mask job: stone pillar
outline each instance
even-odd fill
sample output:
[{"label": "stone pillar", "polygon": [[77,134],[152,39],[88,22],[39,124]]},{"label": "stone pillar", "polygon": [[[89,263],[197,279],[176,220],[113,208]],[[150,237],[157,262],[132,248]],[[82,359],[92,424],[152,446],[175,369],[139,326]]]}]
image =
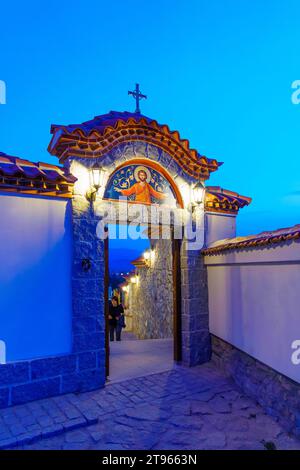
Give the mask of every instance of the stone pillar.
[{"label": "stone pillar", "polygon": [[204,265],[204,261],[200,250],[188,250],[188,241],[183,241],[181,248],[181,281],[182,285],[181,289],[182,309],[182,361],[184,365],[193,366],[209,361],[211,357],[211,343],[209,329],[208,290],[207,273],[207,269]]},{"label": "stone pillar", "polygon": [[[104,242],[96,237],[96,229],[98,220],[95,216],[90,204],[83,196],[75,195],[72,201],[73,231],[73,262],[72,285],[73,313],[73,339],[72,352],[78,355],[78,376],[71,391],[90,389],[104,385],[105,379],[105,327],[104,304],[104,276],[105,272],[104,257]],[[90,370],[89,374],[80,374],[80,368],[85,371]],[[87,376],[87,382],[84,381]]]}]

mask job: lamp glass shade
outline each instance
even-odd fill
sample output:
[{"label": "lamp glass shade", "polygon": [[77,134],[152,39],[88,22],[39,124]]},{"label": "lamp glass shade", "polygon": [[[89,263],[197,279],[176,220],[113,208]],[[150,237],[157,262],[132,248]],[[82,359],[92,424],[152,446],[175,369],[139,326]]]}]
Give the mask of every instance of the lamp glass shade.
[{"label": "lamp glass shade", "polygon": [[94,164],[92,168],[91,169],[91,182],[94,188],[99,188],[103,185],[105,173],[105,171],[102,166],[98,164]]},{"label": "lamp glass shade", "polygon": [[193,188],[193,199],[195,203],[200,205],[201,204],[204,202],[205,188],[204,184],[200,181],[198,181]]}]

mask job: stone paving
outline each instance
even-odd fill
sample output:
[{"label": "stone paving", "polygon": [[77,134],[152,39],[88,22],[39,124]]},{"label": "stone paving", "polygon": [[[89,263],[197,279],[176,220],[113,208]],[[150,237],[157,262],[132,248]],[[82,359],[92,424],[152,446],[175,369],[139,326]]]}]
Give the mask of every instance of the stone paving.
[{"label": "stone paving", "polygon": [[163,339],[137,340],[126,340],[126,333],[124,336],[125,341],[118,342],[116,341],[110,343],[110,383],[118,382],[153,373],[159,373],[172,369],[174,365],[173,352],[173,339]]},{"label": "stone paving", "polygon": [[[300,449],[300,441],[288,435],[274,420],[263,412],[260,406],[248,398],[212,364],[211,363],[191,368],[178,367],[169,371],[108,385],[104,389],[77,395],[71,394],[11,408],[0,412],[0,444],[7,448],[17,444],[17,449],[143,449],[147,450],[222,449],[263,449],[275,447],[279,449]],[[35,433],[30,437],[30,429]]]}]

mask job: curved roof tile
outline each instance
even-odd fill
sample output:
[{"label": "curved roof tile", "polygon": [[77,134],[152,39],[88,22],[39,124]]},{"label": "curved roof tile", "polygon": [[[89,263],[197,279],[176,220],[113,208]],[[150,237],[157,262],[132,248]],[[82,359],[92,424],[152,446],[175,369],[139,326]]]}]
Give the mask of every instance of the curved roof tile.
[{"label": "curved roof tile", "polygon": [[113,145],[122,142],[132,140],[146,140],[165,149],[171,153],[186,172],[192,177],[207,179],[210,173],[217,170],[222,163],[210,158],[199,154],[196,150],[189,147],[189,140],[181,138],[178,131],[171,131],[166,124],[160,124],[155,120],[143,115],[135,113],[112,111],[106,114],[94,117],[94,118],[81,124],[59,125],[52,124],[51,129],[53,136],[48,147],[50,153],[57,156],[62,162],[69,156],[87,156],[98,157],[102,156],[111,149]]},{"label": "curved roof tile", "polygon": [[67,192],[69,192],[69,188],[75,183],[76,179],[73,175],[69,174],[65,168],[41,162],[36,163],[0,152],[0,189],[10,191],[16,190],[19,192],[25,192],[34,191],[42,193],[49,192],[50,185],[53,193],[53,185],[59,185],[60,187],[54,191],[56,196],[60,192],[65,192],[64,187],[68,187]]},{"label": "curved roof tile", "polygon": [[240,250],[248,248],[259,247],[266,246],[271,244],[286,243],[292,240],[300,239],[300,224],[299,224],[292,227],[280,229],[272,231],[266,231],[259,234],[242,237],[237,237],[230,239],[226,239],[218,241],[214,243],[208,248],[202,251],[202,255],[218,255],[230,250]]}]

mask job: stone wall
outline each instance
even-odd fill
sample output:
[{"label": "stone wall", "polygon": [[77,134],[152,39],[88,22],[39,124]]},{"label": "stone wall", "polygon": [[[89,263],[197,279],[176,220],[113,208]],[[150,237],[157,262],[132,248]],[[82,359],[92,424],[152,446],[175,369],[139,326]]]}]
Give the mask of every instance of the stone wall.
[{"label": "stone wall", "polygon": [[190,366],[194,366],[209,361],[211,356],[211,346],[209,330],[208,290],[207,279],[207,270],[200,250],[189,249],[188,243],[184,241],[181,247],[181,292],[182,314],[182,360],[185,365]]},{"label": "stone wall", "polygon": [[213,351],[212,358],[213,362],[229,375],[243,390],[247,394],[258,402],[268,414],[276,418],[283,427],[289,432],[291,432],[300,437],[300,385],[266,365],[228,343],[217,337],[212,334],[212,345]]},{"label": "stone wall", "polygon": [[[90,203],[83,196],[75,196],[72,201],[73,211],[73,263],[72,286],[73,312],[73,323],[72,327],[73,335],[73,340],[72,351],[75,353],[88,353],[87,358],[90,357],[90,364],[87,359],[86,366],[94,370],[95,375],[94,388],[104,385],[105,379],[105,345],[104,282],[105,272],[104,249],[104,241],[98,238],[96,233],[96,229],[99,219],[95,215]],[[81,380],[79,373],[77,389],[85,388],[84,378]],[[87,259],[90,264],[90,269],[84,269],[83,264]],[[92,384],[91,381],[87,386],[91,388]],[[92,358],[97,357],[96,363]]]},{"label": "stone wall", "polygon": [[169,240],[156,240],[153,248],[154,252],[150,267],[139,267],[137,271],[139,279],[138,284],[131,284],[129,296],[129,306],[132,317],[132,330],[139,339],[151,339],[168,338],[173,336],[173,283],[172,260],[172,242]]}]

